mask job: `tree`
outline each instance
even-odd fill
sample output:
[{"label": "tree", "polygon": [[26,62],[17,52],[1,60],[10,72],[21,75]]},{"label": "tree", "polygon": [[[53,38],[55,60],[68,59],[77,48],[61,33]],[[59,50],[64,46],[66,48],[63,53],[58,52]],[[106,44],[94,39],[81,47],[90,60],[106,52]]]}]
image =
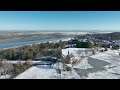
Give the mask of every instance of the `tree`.
[{"label": "tree", "polygon": [[70,63],[70,58],[68,54],[65,58],[65,63],[68,64]]},{"label": "tree", "polygon": [[89,42],[78,42],[80,41],[76,42],[76,47],[79,48],[91,48],[91,43]]},{"label": "tree", "polygon": [[3,61],[3,53],[1,49],[0,52],[0,61]]},{"label": "tree", "polygon": [[108,51],[108,49],[106,47],[104,51]]},{"label": "tree", "polygon": [[88,51],[88,50],[85,50],[85,54],[87,57]]},{"label": "tree", "polygon": [[95,54],[95,50],[92,50],[92,54]]},{"label": "tree", "polygon": [[43,57],[44,56],[48,56],[48,52],[49,52],[48,48],[46,48],[42,50]]},{"label": "tree", "polygon": [[[65,49],[65,44],[69,43],[67,41],[63,42],[60,40],[60,42],[56,43],[48,43],[50,42],[38,44],[37,45],[33,44],[32,46],[28,45],[22,47],[9,49],[4,50],[0,51],[0,57],[1,61],[2,59],[13,60],[25,60],[39,58],[43,56],[58,56],[56,57],[61,58],[61,51],[63,50],[60,50],[64,47]],[[51,51],[52,50],[54,51]]]},{"label": "tree", "polygon": [[32,53],[30,51],[26,51],[25,54],[25,60],[32,59]]},{"label": "tree", "polygon": [[116,45],[111,48],[113,49],[119,49],[119,47],[120,46]]},{"label": "tree", "polygon": [[76,52],[78,53],[80,58],[83,59],[84,58],[83,51],[79,50]]},{"label": "tree", "polygon": [[6,74],[10,74],[13,70],[13,65],[12,64],[7,62],[8,61],[3,61],[2,63],[2,67],[4,68],[4,72],[5,76]]},{"label": "tree", "polygon": [[56,57],[60,59],[61,58],[62,50],[60,46],[58,49],[57,47],[56,53]]},{"label": "tree", "polygon": [[24,70],[25,70],[33,66],[33,62],[32,64],[31,60],[27,60],[27,62],[26,60],[24,64],[23,62],[23,65],[24,67],[23,66]]},{"label": "tree", "polygon": [[64,44],[61,39],[59,42],[61,48],[63,48]]}]

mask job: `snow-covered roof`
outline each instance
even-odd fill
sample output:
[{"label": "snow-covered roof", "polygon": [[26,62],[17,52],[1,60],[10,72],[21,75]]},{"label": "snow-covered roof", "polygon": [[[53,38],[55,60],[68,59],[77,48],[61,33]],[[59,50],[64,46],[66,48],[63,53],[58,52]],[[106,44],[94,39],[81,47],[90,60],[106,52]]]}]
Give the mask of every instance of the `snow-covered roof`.
[{"label": "snow-covered roof", "polygon": [[70,59],[71,57],[75,57],[74,56],[73,54],[69,54]]}]

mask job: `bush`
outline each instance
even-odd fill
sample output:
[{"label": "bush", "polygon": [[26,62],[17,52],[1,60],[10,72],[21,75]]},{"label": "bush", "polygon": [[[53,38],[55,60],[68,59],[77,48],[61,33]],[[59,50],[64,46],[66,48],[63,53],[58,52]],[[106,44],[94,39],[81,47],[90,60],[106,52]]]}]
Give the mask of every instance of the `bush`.
[{"label": "bush", "polygon": [[95,54],[95,50],[92,50],[92,54]]},{"label": "bush", "polygon": [[89,42],[77,42],[76,45],[77,48],[91,48],[91,43]]},{"label": "bush", "polygon": [[25,61],[24,63],[20,61],[18,62],[13,64],[6,61],[0,61],[0,68],[3,68],[4,70],[4,71],[0,73],[0,75],[4,75],[8,74],[12,75],[11,78],[13,78],[26,70],[31,67],[32,67],[33,63],[32,65],[32,62],[28,61]]},{"label": "bush", "polygon": [[29,61],[25,61],[25,63],[23,63],[24,69],[25,70],[33,66],[33,63]]},{"label": "bush", "polygon": [[66,71],[71,71],[71,68],[70,67],[66,67]]},{"label": "bush", "polygon": [[14,67],[13,68],[13,64],[6,61],[3,61],[2,64],[2,68],[6,69],[4,70],[7,71],[12,71]]},{"label": "bush", "polygon": [[108,49],[106,47],[104,51],[108,51]]},{"label": "bush", "polygon": [[0,61],[0,67],[2,67],[2,61]]},{"label": "bush", "polygon": [[116,49],[114,50],[119,49],[119,46],[118,45],[114,46],[112,48],[113,50]]},{"label": "bush", "polygon": [[14,76],[16,76],[28,69],[32,66],[32,63],[28,61],[25,61],[25,63],[19,62],[17,64],[13,64],[14,68],[13,70]]}]

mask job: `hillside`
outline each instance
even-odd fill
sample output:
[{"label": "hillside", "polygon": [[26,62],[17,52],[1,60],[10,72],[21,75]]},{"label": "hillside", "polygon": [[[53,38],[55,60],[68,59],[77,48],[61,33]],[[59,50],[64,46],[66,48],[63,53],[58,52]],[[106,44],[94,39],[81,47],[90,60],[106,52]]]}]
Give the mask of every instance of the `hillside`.
[{"label": "hillside", "polygon": [[[27,70],[21,74],[16,77],[15,79],[28,79],[26,78],[33,79],[61,79],[59,78],[65,79],[69,78],[70,79],[82,79],[80,78],[85,79],[120,79],[120,60],[119,51],[117,50],[109,50],[105,52],[98,52],[97,54],[87,57],[83,59],[78,63],[74,65],[72,70],[71,72],[67,71],[61,71],[61,73],[60,75],[57,71],[57,64],[50,67],[51,66],[35,66]],[[62,64],[59,66],[62,67]]]}]

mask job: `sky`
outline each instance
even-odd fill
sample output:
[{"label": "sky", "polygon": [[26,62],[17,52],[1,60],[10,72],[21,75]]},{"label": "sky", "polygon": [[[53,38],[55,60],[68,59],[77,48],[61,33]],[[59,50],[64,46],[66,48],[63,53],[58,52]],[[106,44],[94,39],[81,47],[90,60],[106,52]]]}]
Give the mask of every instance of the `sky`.
[{"label": "sky", "polygon": [[67,30],[89,30],[87,31],[94,30],[113,30],[120,31],[120,11],[0,11],[0,30]]}]

